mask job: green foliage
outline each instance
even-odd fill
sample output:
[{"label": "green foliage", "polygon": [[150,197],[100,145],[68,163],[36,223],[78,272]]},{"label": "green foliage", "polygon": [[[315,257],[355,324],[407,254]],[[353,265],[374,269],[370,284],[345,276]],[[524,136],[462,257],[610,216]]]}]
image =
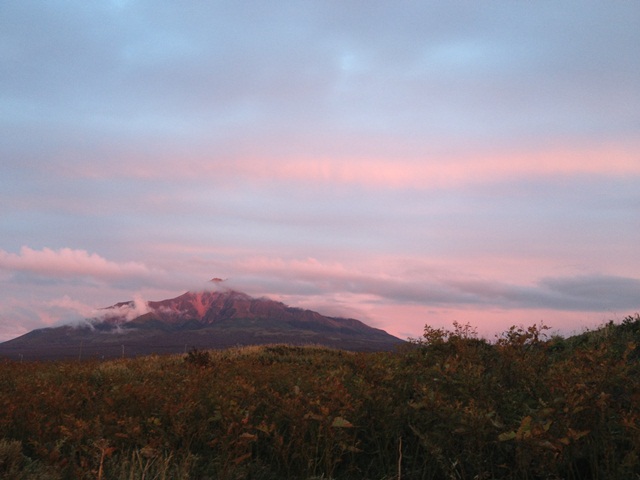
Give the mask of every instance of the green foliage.
[{"label": "green foliage", "polygon": [[573,338],[546,337],[546,326],[512,327],[492,344],[479,337],[472,326],[455,323],[452,331],[425,326],[424,336],[405,349],[392,353],[353,353],[319,347],[276,345],[213,351],[191,351],[183,356],[156,356],[100,362],[0,363],[0,478],[15,479],[190,479],[360,478],[365,479],[528,479],[637,478],[640,474],[640,379],[638,345],[640,317],[634,316]]}]

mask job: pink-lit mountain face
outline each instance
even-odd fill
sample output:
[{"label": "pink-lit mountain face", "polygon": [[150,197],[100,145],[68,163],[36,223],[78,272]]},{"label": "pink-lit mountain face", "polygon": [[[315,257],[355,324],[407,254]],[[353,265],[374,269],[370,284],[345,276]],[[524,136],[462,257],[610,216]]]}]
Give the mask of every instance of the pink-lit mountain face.
[{"label": "pink-lit mountain face", "polygon": [[15,358],[29,358],[42,359],[130,356],[154,354],[182,353],[191,348],[204,349],[223,348],[241,345],[255,345],[281,343],[297,345],[312,344],[357,351],[391,350],[404,342],[381,330],[370,327],[357,320],[325,316],[313,311],[290,307],[282,303],[265,298],[254,298],[244,293],[231,290],[212,291],[188,292],[175,298],[141,304],[137,301],[122,302],[102,310],[99,318],[89,319],[85,325],[39,329],[17,338],[0,344],[0,356]]}]

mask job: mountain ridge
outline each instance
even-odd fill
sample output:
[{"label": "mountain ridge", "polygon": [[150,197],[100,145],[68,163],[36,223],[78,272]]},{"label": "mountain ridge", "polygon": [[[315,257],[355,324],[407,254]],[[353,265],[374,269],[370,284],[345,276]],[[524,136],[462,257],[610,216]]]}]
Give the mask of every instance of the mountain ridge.
[{"label": "mountain ridge", "polygon": [[99,315],[76,326],[66,325],[35,330],[19,337],[0,344],[0,357],[15,359],[50,359],[129,356],[155,354],[184,353],[188,348],[207,349],[226,348],[239,345],[259,345],[281,343],[300,345],[312,344],[348,350],[370,351],[391,350],[405,342],[381,330],[367,325],[357,319],[325,316],[315,311],[290,306],[265,297],[255,298],[239,291],[223,288],[217,288],[212,290],[190,291],[166,300],[143,302],[136,300],[117,303],[101,310]]}]

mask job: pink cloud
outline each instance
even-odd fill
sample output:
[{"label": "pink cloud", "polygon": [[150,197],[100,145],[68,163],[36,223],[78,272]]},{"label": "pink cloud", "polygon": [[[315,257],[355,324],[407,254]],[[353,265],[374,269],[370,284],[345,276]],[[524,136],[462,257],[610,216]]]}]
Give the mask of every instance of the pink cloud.
[{"label": "pink cloud", "polygon": [[112,280],[133,277],[148,277],[156,273],[140,262],[129,262],[119,263],[108,260],[94,253],[89,253],[84,250],[77,250],[66,248],[55,250],[46,247],[41,250],[35,250],[23,245],[18,254],[0,250],[0,269],[12,272],[27,272],[39,275],[53,277],[91,277],[97,279]]},{"label": "pink cloud", "polygon": [[346,184],[377,188],[448,188],[481,183],[535,177],[581,175],[601,175],[612,176],[640,174],[639,145],[614,145],[603,144],[580,147],[560,146],[543,149],[486,151],[442,155],[420,154],[378,157],[308,157],[302,156],[273,158],[266,152],[264,156],[238,157],[223,161],[198,153],[190,158],[153,158],[120,159],[117,169],[112,165],[78,165],[66,173],[92,178],[110,177],[115,172],[139,179],[153,180],[170,178],[195,179],[209,179],[219,184],[228,184],[229,180],[238,179],[257,182],[274,181]]},{"label": "pink cloud", "polygon": [[337,280],[357,275],[353,270],[349,271],[349,269],[339,262],[323,262],[311,257],[304,259],[285,259],[277,257],[251,257],[239,261],[236,265],[246,272],[256,272],[269,273],[277,275],[284,275],[299,279],[309,279],[313,280],[326,279],[335,279]]},{"label": "pink cloud", "polygon": [[45,306],[68,312],[73,315],[82,318],[88,318],[95,315],[96,309],[93,307],[74,299],[67,295],[62,296],[64,297],[54,299],[50,301],[46,302]]},{"label": "pink cloud", "polygon": [[[582,149],[559,148],[532,152],[510,151],[480,155],[472,154],[442,158],[434,157],[407,160],[366,158],[334,159],[311,159],[287,162],[269,162],[268,174],[284,179],[325,183],[360,184],[373,187],[404,188],[444,188],[494,181],[535,176],[559,176],[580,174],[617,175],[640,174],[640,164],[637,160],[640,148],[633,149],[616,146],[602,146],[598,148]],[[263,172],[266,168],[257,168],[253,171]]]}]

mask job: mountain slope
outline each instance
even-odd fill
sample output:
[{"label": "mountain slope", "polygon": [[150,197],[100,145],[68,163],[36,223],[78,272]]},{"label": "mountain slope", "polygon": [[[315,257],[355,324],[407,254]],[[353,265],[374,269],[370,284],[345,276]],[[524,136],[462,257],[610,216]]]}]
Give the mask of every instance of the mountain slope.
[{"label": "mountain slope", "polygon": [[357,320],[325,316],[313,311],[290,307],[280,302],[264,298],[254,298],[244,293],[231,290],[188,292],[175,298],[147,303],[141,306],[139,302],[122,302],[102,310],[100,317],[89,320],[83,325],[48,328],[35,330],[15,339],[0,344],[0,356],[16,359],[46,359],[133,356],[153,354],[181,353],[192,348],[202,349],[223,348],[239,345],[255,345],[276,343],[301,344],[316,344],[348,350],[372,351],[393,349],[404,342],[381,330],[370,327]]}]

